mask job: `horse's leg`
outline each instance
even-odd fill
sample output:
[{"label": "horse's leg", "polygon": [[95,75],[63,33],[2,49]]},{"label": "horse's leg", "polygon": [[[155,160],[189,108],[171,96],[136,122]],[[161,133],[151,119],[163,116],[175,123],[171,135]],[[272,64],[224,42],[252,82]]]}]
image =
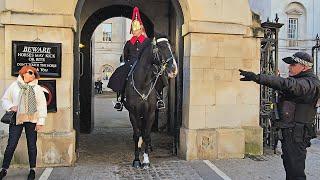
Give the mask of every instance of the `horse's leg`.
[{"label": "horse's leg", "polygon": [[141,135],[140,129],[138,125],[139,125],[139,120],[134,114],[130,113],[129,112],[130,119],[133,129],[133,139],[135,148],[135,152],[134,153],[135,157],[133,161],[132,167],[138,168],[141,167],[141,163],[139,157],[139,149],[138,145],[139,139]]},{"label": "horse's leg", "polygon": [[151,146],[151,132],[152,126],[154,122],[155,116],[155,109],[152,110],[146,113],[144,121],[145,125],[144,128],[145,126],[144,133],[143,132],[144,136],[143,135],[145,146],[145,151],[143,155],[143,163],[142,165],[144,169],[146,169],[150,167],[149,154],[149,149]]}]

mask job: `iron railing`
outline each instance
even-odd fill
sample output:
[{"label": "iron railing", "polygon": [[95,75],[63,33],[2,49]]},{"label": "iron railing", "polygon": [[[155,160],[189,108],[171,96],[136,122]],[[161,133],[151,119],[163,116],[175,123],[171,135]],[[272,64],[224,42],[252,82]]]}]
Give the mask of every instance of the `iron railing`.
[{"label": "iron railing", "polygon": [[[319,77],[320,73],[319,75],[319,65],[318,61],[319,59],[320,43],[320,39],[318,33],[316,37],[315,41],[316,39],[316,43],[312,48],[312,56],[314,60],[314,70],[315,74]],[[315,121],[317,132],[320,133],[320,104],[317,104],[318,108],[317,109],[316,120],[315,118],[316,122]],[[320,102],[319,100],[318,103]]]},{"label": "iron railing", "polygon": [[[260,71],[261,74],[269,74],[278,75],[278,35],[279,31],[283,24],[278,23],[278,18],[276,14],[275,22],[269,22],[269,20],[261,24],[261,27],[264,28],[264,37],[261,41],[261,50]],[[272,147],[276,145],[277,141],[275,138],[277,132],[273,123],[275,122],[275,112],[277,92],[271,88],[264,86],[260,86],[260,125],[263,129],[263,142],[264,146],[268,146]]]},{"label": "iron railing", "polygon": [[320,109],[318,106],[317,110],[316,117],[315,121],[316,120],[315,124],[317,132],[318,135],[320,132]]}]

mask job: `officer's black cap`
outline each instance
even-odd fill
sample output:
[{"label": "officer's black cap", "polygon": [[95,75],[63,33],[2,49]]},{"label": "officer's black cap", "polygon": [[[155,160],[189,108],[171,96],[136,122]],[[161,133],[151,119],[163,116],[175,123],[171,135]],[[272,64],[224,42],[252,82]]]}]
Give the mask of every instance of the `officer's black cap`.
[{"label": "officer's black cap", "polygon": [[313,63],[313,59],[308,53],[302,52],[298,52],[296,53],[291,57],[287,57],[282,59],[285,63],[290,64],[294,64],[299,63],[304,65],[309,66],[311,67]]}]

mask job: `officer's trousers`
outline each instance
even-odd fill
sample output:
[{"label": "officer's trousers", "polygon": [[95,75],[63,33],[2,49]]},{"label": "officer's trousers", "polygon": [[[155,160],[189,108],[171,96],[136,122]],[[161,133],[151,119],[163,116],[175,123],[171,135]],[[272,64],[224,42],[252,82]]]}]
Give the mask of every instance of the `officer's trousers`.
[{"label": "officer's trousers", "polygon": [[283,138],[281,141],[282,151],[282,155],[283,163],[286,173],[286,180],[306,180],[306,175],[304,171],[305,167],[305,162],[307,150],[306,149],[310,141],[310,139],[308,143],[307,140],[303,136],[301,140],[300,140],[295,137],[293,131],[293,129],[282,129],[282,134]]}]

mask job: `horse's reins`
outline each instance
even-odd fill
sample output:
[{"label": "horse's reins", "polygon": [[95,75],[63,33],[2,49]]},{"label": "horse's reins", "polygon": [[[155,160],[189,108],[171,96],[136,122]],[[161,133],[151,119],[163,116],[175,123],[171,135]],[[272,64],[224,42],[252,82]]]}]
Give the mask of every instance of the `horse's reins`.
[{"label": "horse's reins", "polygon": [[[134,78],[133,76],[136,63],[135,64],[133,68],[133,71],[131,75],[132,83],[132,85],[134,89],[137,93],[142,99],[143,100],[147,100],[152,91],[155,87],[156,83],[158,79],[162,74],[163,73],[168,62],[174,58],[171,50],[170,45],[168,41],[168,39],[164,38],[160,38],[155,42],[153,42],[153,50],[154,58],[159,61],[161,62],[161,68],[159,72],[157,73],[156,78],[154,82],[151,82],[152,84],[147,94],[141,94],[138,89],[137,89],[135,85]],[[159,49],[157,48],[156,43],[162,42],[162,41],[166,41],[171,54],[171,57],[165,60],[160,61]]]}]

